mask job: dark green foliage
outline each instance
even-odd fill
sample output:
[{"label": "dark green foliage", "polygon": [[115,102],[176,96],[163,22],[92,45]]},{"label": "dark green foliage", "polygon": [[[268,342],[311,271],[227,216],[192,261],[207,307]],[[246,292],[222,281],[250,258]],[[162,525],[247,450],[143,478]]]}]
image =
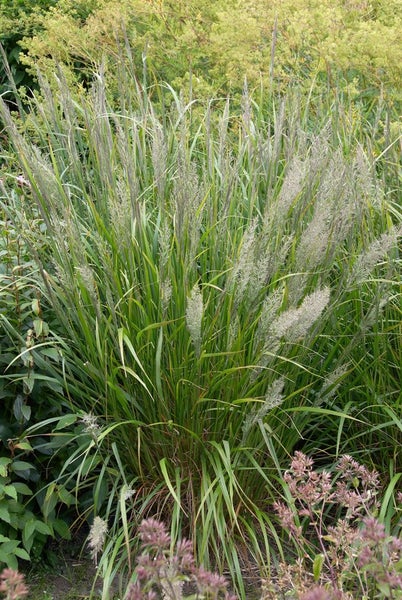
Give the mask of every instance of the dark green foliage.
[{"label": "dark green foliage", "polygon": [[[32,75],[28,73],[26,67],[21,63],[20,56],[21,51],[20,42],[24,37],[34,35],[35,31],[35,20],[37,16],[45,11],[50,7],[56,5],[57,0],[1,0],[0,5],[0,42],[4,50],[13,80],[14,84],[18,87],[32,88],[34,81]],[[0,94],[4,94],[5,99],[11,102],[14,100],[10,83],[9,74],[4,64],[3,57],[0,61]]]},{"label": "dark green foliage", "polygon": [[[62,413],[64,404],[60,401],[61,386],[52,377],[54,366],[60,362],[60,355],[53,342],[46,316],[46,308],[42,308],[40,283],[37,266],[34,261],[28,245],[16,230],[11,220],[6,218],[3,209],[0,224],[0,400],[2,408],[0,418],[0,561],[11,568],[16,568],[18,559],[28,560],[32,557],[41,553],[47,538],[56,534],[66,537],[69,533],[65,523],[57,518],[56,507],[60,502],[71,505],[74,499],[67,491],[55,485],[40,493],[50,476],[51,482],[58,471],[57,460],[49,470],[49,459],[58,447],[57,443],[45,443],[45,439],[37,437],[29,442],[23,437],[23,431],[31,424]],[[14,188],[13,193],[21,199],[30,196],[29,188],[23,178],[10,178],[10,185]],[[35,222],[37,244],[43,244],[43,225],[38,217]]]}]

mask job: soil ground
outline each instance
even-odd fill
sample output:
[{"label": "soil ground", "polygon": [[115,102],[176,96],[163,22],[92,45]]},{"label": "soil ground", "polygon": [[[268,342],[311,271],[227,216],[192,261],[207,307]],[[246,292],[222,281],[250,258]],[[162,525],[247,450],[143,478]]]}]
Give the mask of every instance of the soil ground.
[{"label": "soil ground", "polygon": [[[96,581],[96,568],[86,545],[86,533],[80,533],[68,541],[63,540],[56,542],[51,542],[43,552],[40,558],[33,561],[24,571],[26,583],[29,589],[27,600],[90,600],[100,600],[102,593],[102,582],[100,578]],[[247,557],[243,566],[245,575],[244,580],[248,592],[247,596],[251,599],[259,598],[258,592],[260,580]],[[111,600],[119,600],[125,595],[119,592],[119,587],[117,583],[110,596]]]},{"label": "soil ground", "polygon": [[[36,559],[25,571],[26,582],[29,588],[28,600],[84,600],[89,597],[95,580],[96,568],[85,546],[85,537],[81,535],[73,541],[52,543],[40,559]],[[95,591],[102,586],[100,581],[95,587]]]}]

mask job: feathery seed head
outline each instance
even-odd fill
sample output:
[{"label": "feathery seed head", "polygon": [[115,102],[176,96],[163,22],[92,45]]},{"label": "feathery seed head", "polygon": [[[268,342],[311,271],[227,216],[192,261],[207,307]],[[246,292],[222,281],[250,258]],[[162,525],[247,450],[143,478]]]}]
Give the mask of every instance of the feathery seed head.
[{"label": "feathery seed head", "polygon": [[253,222],[244,234],[238,259],[234,266],[230,280],[230,282],[235,288],[236,304],[238,305],[242,300],[249,284],[252,279],[252,275],[255,267],[255,255],[256,233],[256,222]]},{"label": "feathery seed head", "polygon": [[166,179],[167,151],[167,147],[164,130],[160,123],[159,123],[155,117],[153,124],[152,139],[152,163],[154,171],[154,177],[158,191],[159,196],[162,200],[164,194]]},{"label": "feathery seed head", "polygon": [[350,363],[347,363],[335,369],[335,370],[328,374],[324,381],[318,397],[318,402],[326,401],[333,397],[341,384],[343,377],[347,372],[350,367]]},{"label": "feathery seed head", "polygon": [[275,222],[280,223],[283,219],[287,217],[288,212],[299,193],[301,192],[306,170],[305,163],[300,158],[296,156],[291,161],[288,166],[283,182],[282,186],[277,199],[275,209]]},{"label": "feathery seed head", "polygon": [[402,226],[397,227],[393,227],[372,242],[368,249],[359,256],[354,266],[348,282],[355,285],[364,281],[372,272],[381,260],[384,260],[388,254],[397,244],[397,240],[402,234]]},{"label": "feathery seed head", "polygon": [[170,302],[172,295],[172,286],[171,279],[168,277],[161,282],[160,287],[160,295],[163,313],[165,314]]},{"label": "feathery seed head", "polygon": [[203,302],[202,293],[197,283],[196,282],[191,291],[190,296],[187,301],[186,316],[186,320],[187,328],[190,334],[195,350],[197,357],[199,357],[201,352],[202,332]]},{"label": "feathery seed head", "polygon": [[283,393],[283,388],[286,380],[282,377],[273,382],[268,388],[263,402],[249,412],[244,421],[242,428],[242,444],[246,442],[247,437],[256,424],[261,423],[269,411],[276,407],[281,405],[284,400]]},{"label": "feathery seed head", "polygon": [[85,288],[89,291],[91,295],[95,294],[96,290],[96,284],[94,274],[91,268],[87,265],[83,265],[76,268],[76,269],[79,274],[83,284],[84,284]]},{"label": "feathery seed head", "polygon": [[319,318],[328,304],[330,299],[330,289],[327,287],[312,293],[305,297],[299,308],[291,308],[281,314],[273,324],[272,329],[273,334],[279,338],[283,338],[289,342],[295,342],[305,337],[312,326]]},{"label": "feathery seed head", "polygon": [[97,560],[98,554],[102,551],[108,529],[107,522],[100,517],[96,516],[91,526],[88,540],[88,544],[91,552],[91,556],[97,565]]}]

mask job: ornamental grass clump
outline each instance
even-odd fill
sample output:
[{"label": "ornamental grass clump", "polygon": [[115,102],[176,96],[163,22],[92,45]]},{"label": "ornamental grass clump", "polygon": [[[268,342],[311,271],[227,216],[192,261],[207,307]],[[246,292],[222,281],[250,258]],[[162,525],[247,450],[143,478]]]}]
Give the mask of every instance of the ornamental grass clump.
[{"label": "ornamental grass clump", "polygon": [[263,600],[268,600],[289,597],[305,600],[351,600],[355,598],[401,598],[402,582],[402,539],[386,533],[385,527],[374,515],[378,513],[380,492],[379,474],[360,464],[348,455],[342,457],[332,472],[313,470],[313,459],[300,452],[296,452],[292,460],[290,470],[284,474],[284,485],[287,495],[286,502],[275,502],[274,507],[283,528],[289,535],[298,555],[294,563],[282,562],[278,568],[276,583],[263,582]]},{"label": "ornamental grass clump", "polygon": [[[397,212],[363,150],[363,142],[339,115],[331,121],[328,113],[310,118],[307,105],[302,112],[296,98],[270,99],[270,108],[256,105],[244,94],[243,113],[230,108],[230,102],[211,101],[206,107],[187,105],[166,85],[143,91],[130,70],[126,72],[117,110],[107,101],[110,91],[101,70],[86,93],[71,92],[59,71],[51,87],[44,79],[24,126],[2,104],[1,114],[29,188],[17,196],[9,186],[3,193],[2,207],[27,244],[41,276],[40,294],[52,314],[52,343],[59,350],[52,373],[57,382],[63,407],[71,413],[65,421],[48,420],[27,435],[55,427],[58,438],[67,424],[73,428],[63,439],[78,444],[65,461],[60,477],[82,493],[84,514],[105,517],[112,533],[98,562],[106,590],[122,564],[130,571],[130,550],[141,518],[157,514],[171,524],[172,544],[183,534],[191,538],[205,566],[228,567],[243,598],[242,560],[266,566],[268,556],[283,552],[270,509],[277,496],[281,470],[297,443],[334,452],[347,443],[367,451],[362,431],[386,443],[401,436],[396,423],[396,365],[399,341],[395,331],[400,295],[398,245],[393,242],[371,251],[376,240],[398,238]],[[374,429],[366,423],[360,395],[368,381],[382,381],[383,422]],[[47,241],[37,246],[38,228]]]}]

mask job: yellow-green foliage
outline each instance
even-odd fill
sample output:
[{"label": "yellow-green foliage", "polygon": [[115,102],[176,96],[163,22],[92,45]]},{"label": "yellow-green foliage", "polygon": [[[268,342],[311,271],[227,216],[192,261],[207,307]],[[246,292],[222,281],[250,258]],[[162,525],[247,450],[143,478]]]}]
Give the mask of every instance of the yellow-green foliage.
[{"label": "yellow-green foliage", "polygon": [[269,2],[254,0],[250,2],[238,1],[234,15],[230,6],[220,13],[220,21],[213,31],[213,46],[220,58],[219,67],[224,67],[229,81],[235,82],[245,70],[250,82],[256,83],[259,76],[265,82],[271,73],[280,81],[284,83],[322,72],[328,74],[329,82],[340,72],[347,76],[355,74],[371,85],[397,87],[401,76],[402,48],[398,40],[402,24],[401,0],[370,2],[366,0],[275,0]]},{"label": "yellow-green foliage", "polygon": [[402,0],[260,0],[217,0],[211,3],[206,0],[117,0],[61,0],[47,14],[38,18],[40,29],[34,37],[24,40],[27,53],[26,63],[32,68],[36,61],[47,71],[54,68],[53,58],[65,64],[76,74],[104,58],[113,59],[121,42],[126,38],[131,44],[139,75],[145,58],[157,78],[166,80],[178,87],[190,81],[196,94],[240,91],[246,76],[250,87],[275,83],[282,88],[295,81],[308,82],[317,76],[330,85],[342,83],[351,90],[366,87],[382,88],[395,94],[401,80],[402,48],[399,37],[402,26]]},{"label": "yellow-green foliage", "polygon": [[[20,63],[20,48],[19,43],[22,38],[34,34],[38,15],[42,12],[44,12],[57,0],[0,0],[0,42],[16,85],[32,85],[32,80],[27,74],[26,70]],[[8,69],[0,58],[0,94],[6,93],[9,100],[10,87],[8,73]]]}]

